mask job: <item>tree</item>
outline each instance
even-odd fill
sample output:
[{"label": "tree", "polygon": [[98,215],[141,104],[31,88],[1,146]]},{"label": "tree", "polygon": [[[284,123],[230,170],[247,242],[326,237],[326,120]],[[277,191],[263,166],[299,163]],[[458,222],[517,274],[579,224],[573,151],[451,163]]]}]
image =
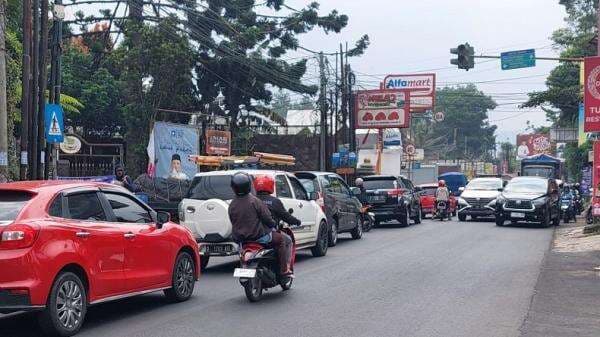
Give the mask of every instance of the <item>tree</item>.
[{"label": "tree", "polygon": [[496,104],[492,98],[480,91],[473,84],[464,86],[442,88],[436,92],[436,110],[445,112],[445,118],[443,122],[435,123],[428,121],[419,121],[415,128],[415,137],[417,145],[434,152],[438,153],[440,158],[447,159],[457,159],[462,158],[476,160],[491,160],[491,153],[495,148],[495,138],[494,134],[497,127],[488,123],[487,118],[487,112],[495,108]]}]

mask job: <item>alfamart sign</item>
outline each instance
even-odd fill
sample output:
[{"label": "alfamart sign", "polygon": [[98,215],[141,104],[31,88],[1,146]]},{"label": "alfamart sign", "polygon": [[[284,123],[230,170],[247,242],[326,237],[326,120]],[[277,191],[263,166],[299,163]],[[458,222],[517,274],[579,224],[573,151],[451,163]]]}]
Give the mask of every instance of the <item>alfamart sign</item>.
[{"label": "alfamart sign", "polygon": [[386,76],[382,85],[382,89],[389,90],[405,90],[410,91],[410,108],[411,112],[423,112],[429,110],[433,110],[435,102],[436,74],[404,74],[402,75],[390,75]]}]

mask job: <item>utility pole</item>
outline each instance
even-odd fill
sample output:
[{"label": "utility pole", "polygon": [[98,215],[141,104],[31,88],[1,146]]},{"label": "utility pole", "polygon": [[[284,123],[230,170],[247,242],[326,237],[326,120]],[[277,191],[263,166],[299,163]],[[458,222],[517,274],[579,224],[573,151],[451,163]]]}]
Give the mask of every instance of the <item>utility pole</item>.
[{"label": "utility pole", "polygon": [[31,67],[32,11],[31,4],[31,0],[23,0],[22,7],[23,44],[22,89],[21,116],[21,134],[20,146],[21,150],[20,163],[20,180],[27,180],[29,159],[29,154],[30,122],[30,99]]},{"label": "utility pole", "polygon": [[0,0],[0,174],[8,175],[8,133],[7,116],[6,69],[6,48],[5,41],[6,19],[6,7],[5,0]]},{"label": "utility pole", "polygon": [[38,116],[39,120],[38,125],[39,154],[38,169],[38,179],[47,179],[47,165],[46,165],[49,153],[45,149],[46,145],[45,136],[44,113],[46,102],[45,93],[47,86],[47,72],[46,68],[48,45],[48,20],[49,0],[41,0],[41,10],[40,41],[39,45],[40,49],[39,68],[39,99]]},{"label": "utility pole", "polygon": [[342,45],[340,42],[340,60],[341,82],[340,80],[341,88],[341,106],[342,124],[341,133],[343,137],[343,142],[347,142],[347,107],[346,102],[347,104],[346,93],[346,72],[344,60],[344,54]]},{"label": "utility pole", "polygon": [[[54,104],[60,104],[61,87],[62,77],[61,79],[62,57],[62,33],[64,14],[64,7],[62,4],[62,0],[55,0],[54,4],[53,13],[54,22],[53,27],[53,38],[51,62],[51,77],[50,102]],[[46,151],[51,154],[51,163],[48,176],[50,178],[56,179],[58,175],[57,169],[59,148],[58,144],[48,144]]]},{"label": "utility pole", "polygon": [[320,164],[320,171],[326,171],[327,153],[327,113],[328,109],[326,87],[327,89],[327,78],[325,74],[325,64],[324,55],[321,51],[319,54],[320,86],[319,102],[320,116],[320,152],[319,150],[320,158],[319,162]]},{"label": "utility pole", "polygon": [[33,28],[32,49],[33,53],[32,64],[32,89],[30,93],[32,100],[30,108],[31,132],[30,144],[31,144],[30,152],[31,160],[30,173],[31,171],[31,179],[35,180],[39,179],[38,170],[39,149],[38,144],[38,132],[39,124],[38,111],[39,97],[38,93],[39,87],[39,76],[38,76],[40,68],[39,66],[40,50],[39,46],[40,42],[40,0],[33,0],[33,9],[32,14]]}]

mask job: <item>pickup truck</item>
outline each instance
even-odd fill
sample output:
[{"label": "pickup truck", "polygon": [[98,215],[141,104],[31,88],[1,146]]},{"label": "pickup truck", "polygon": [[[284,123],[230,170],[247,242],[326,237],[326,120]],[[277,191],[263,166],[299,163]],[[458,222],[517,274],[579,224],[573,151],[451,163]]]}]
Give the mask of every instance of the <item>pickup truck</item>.
[{"label": "pickup truck", "polygon": [[293,215],[301,221],[301,226],[293,228],[297,249],[310,248],[313,256],[325,256],[328,248],[328,226],[325,214],[315,200],[315,196],[308,193],[297,178],[287,172],[268,170],[228,170],[199,173],[193,178],[188,195],[179,205],[179,216],[180,224],[189,228],[199,245],[203,270],[211,257],[221,257],[238,255],[239,244],[231,239],[232,225],[228,216],[228,208],[231,201],[235,196],[230,186],[231,176],[238,172],[245,172],[254,177],[260,175],[272,175],[276,183],[274,195],[280,199],[286,208],[293,210]]}]

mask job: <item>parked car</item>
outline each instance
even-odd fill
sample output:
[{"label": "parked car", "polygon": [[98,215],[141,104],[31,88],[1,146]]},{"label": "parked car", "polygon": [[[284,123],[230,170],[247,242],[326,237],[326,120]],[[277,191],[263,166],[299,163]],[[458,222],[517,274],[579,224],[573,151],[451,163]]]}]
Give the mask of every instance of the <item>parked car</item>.
[{"label": "parked car", "polygon": [[476,220],[479,217],[495,217],[495,209],[496,199],[502,191],[505,185],[502,178],[491,178],[475,178],[468,183],[464,189],[461,189],[461,194],[458,200],[458,217],[459,221],[465,221],[468,215],[472,220]]},{"label": "parked car", "polygon": [[[423,219],[427,215],[433,215],[435,206],[435,192],[438,188],[438,184],[422,184],[417,186],[421,191],[418,193],[419,195],[421,206],[421,212]],[[455,216],[457,211],[457,200],[455,196],[451,195],[449,199],[449,205],[448,212],[453,216]]]},{"label": "parked car", "polygon": [[547,227],[552,224],[555,226],[559,225],[561,213],[560,208],[560,195],[557,183],[554,179],[550,179],[539,177],[527,177],[523,176],[514,178],[510,181],[496,200],[495,218],[497,226],[503,226],[506,221],[510,221],[514,224],[521,222],[539,222],[543,227]]},{"label": "parked car", "polygon": [[35,181],[0,184],[0,270],[12,272],[0,272],[0,313],[40,310],[40,325],[50,335],[72,336],[81,328],[89,305],[156,291],[164,291],[169,299],[177,302],[189,299],[199,276],[199,256],[196,243],[189,230],[169,221],[168,214],[155,212],[122,187],[100,183]]},{"label": "parked car", "polygon": [[414,220],[416,224],[421,223],[422,216],[421,211],[421,206],[418,194],[420,188],[415,188],[410,180],[402,176],[373,175],[363,177],[366,199],[371,206],[370,210],[375,216],[376,226],[383,222],[395,220],[399,221],[401,225],[406,226],[410,225],[410,219]]},{"label": "parked car", "polygon": [[353,239],[359,239],[362,237],[361,204],[345,182],[339,175],[328,172],[296,172],[295,175],[302,183],[308,193],[316,193],[317,197],[317,202],[325,212],[329,225],[329,246],[336,246],[339,233],[350,232]]},{"label": "parked car", "polygon": [[194,177],[187,197],[183,199],[179,206],[179,214],[180,224],[190,229],[199,246],[203,270],[208,263],[210,257],[234,256],[238,254],[239,244],[231,239],[232,227],[228,214],[228,205],[235,196],[230,186],[232,175],[239,172],[246,172],[252,176],[263,175],[272,175],[275,181],[275,196],[279,198],[287,209],[293,210],[293,215],[302,222],[301,226],[293,228],[297,249],[310,248],[313,256],[325,256],[328,248],[328,225],[325,213],[316,201],[316,196],[309,194],[298,179],[293,175],[284,171],[246,169],[248,170],[239,170],[218,171],[199,173]]}]

